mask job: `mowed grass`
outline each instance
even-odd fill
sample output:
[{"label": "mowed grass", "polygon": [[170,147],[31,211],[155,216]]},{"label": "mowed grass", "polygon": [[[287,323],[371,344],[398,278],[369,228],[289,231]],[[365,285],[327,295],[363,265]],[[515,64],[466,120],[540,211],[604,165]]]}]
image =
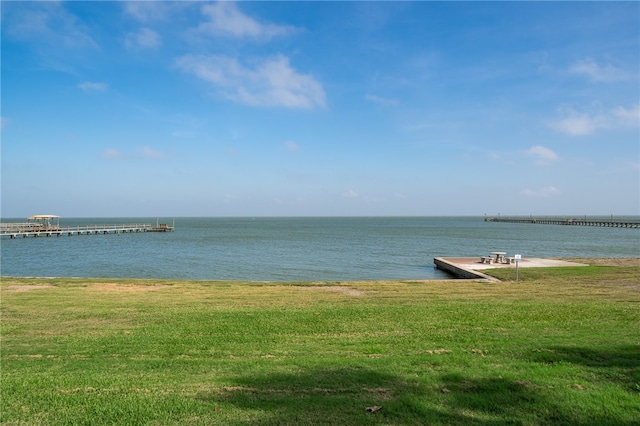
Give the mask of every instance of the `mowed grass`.
[{"label": "mowed grass", "polygon": [[[302,283],[269,283],[88,279],[2,279],[1,420],[4,425],[72,424],[231,425],[334,425],[511,424],[632,425],[640,420],[640,267],[639,266],[520,269],[520,282],[485,283],[469,281]],[[489,273],[513,281],[513,270],[494,270]],[[366,407],[383,407],[371,414]]]}]

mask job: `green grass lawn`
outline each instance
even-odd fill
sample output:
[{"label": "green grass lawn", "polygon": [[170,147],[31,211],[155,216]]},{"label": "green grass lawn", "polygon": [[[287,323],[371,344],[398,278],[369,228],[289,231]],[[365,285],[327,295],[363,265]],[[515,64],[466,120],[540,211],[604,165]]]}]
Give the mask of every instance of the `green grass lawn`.
[{"label": "green grass lawn", "polygon": [[[1,422],[7,425],[68,424],[235,425],[328,424],[335,425],[510,424],[633,425],[640,419],[640,267],[521,268],[519,282],[482,283],[470,281],[302,283],[265,283],[91,279],[1,279]],[[493,270],[488,273],[512,281],[513,270]],[[374,413],[365,411],[370,406],[383,407]]]}]

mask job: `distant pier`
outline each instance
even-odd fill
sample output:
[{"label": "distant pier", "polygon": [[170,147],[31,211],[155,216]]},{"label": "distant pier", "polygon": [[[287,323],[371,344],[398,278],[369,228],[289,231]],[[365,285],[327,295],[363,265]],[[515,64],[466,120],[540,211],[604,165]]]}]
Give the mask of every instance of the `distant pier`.
[{"label": "distant pier", "polygon": [[170,232],[174,230],[174,226],[170,226],[166,224],[156,224],[155,227],[147,223],[123,224],[109,224],[107,225],[99,224],[59,226],[59,216],[53,215],[35,215],[28,218],[27,222],[19,223],[0,223],[0,237],[8,237],[12,239],[34,237],[41,237],[85,235],[100,235],[130,233],[153,232]]},{"label": "distant pier", "polygon": [[485,222],[503,222],[516,223],[539,224],[565,225],[576,226],[614,227],[619,228],[635,228],[640,229],[640,220],[622,220],[612,219],[594,218],[590,219],[586,218],[557,218],[515,217],[506,217],[498,216],[496,217],[485,217]]},{"label": "distant pier", "polygon": [[15,224],[19,226],[13,226],[7,223],[2,225],[0,232],[0,236],[14,238],[40,237],[83,235],[116,234],[125,233],[148,232],[152,230],[151,224],[128,224],[106,225],[82,225],[59,227],[40,228],[28,226],[20,226],[22,224]]}]

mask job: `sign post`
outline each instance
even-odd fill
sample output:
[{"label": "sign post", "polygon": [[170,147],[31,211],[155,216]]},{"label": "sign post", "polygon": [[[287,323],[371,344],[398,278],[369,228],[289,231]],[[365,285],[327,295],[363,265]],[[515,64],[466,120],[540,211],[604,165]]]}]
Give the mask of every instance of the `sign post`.
[{"label": "sign post", "polygon": [[518,283],[519,279],[519,263],[521,260],[521,255],[519,254],[515,254],[514,258],[516,265],[516,280]]}]

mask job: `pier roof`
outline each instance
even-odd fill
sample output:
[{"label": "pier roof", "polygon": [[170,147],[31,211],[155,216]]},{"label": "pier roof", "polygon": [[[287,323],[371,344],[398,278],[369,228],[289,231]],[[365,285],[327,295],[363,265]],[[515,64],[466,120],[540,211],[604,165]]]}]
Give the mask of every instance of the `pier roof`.
[{"label": "pier roof", "polygon": [[27,218],[29,220],[45,219],[58,218],[61,216],[53,215],[33,215]]}]

